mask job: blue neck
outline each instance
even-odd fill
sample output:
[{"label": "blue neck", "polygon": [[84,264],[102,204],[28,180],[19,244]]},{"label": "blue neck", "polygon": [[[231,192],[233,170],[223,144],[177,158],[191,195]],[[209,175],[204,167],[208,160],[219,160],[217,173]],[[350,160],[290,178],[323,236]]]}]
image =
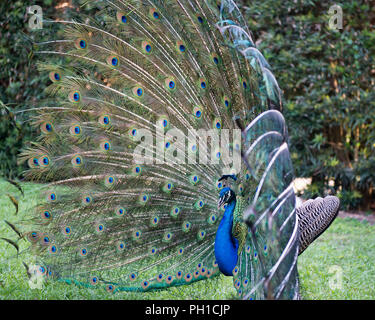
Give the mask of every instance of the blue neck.
[{"label": "blue neck", "polygon": [[233,214],[236,204],[236,199],[227,204],[224,214],[219,226],[216,234],[215,245],[215,254],[216,260],[218,264],[219,269],[224,275],[229,276],[233,276],[232,272],[237,263],[238,253],[237,254],[238,246],[238,240],[232,236]]}]

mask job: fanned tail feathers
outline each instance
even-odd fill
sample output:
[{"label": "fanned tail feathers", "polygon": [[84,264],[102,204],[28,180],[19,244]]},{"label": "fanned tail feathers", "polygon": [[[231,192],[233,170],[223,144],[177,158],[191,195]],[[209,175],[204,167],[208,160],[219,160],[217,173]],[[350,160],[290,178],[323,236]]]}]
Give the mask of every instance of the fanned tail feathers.
[{"label": "fanned tail feathers", "polygon": [[[237,269],[233,270],[235,287],[242,298],[267,298],[267,284],[272,284],[272,297],[294,297],[296,270],[294,256],[296,251],[294,197],[289,187],[293,174],[286,144],[286,126],[279,111],[282,107],[280,90],[267,62],[255,47],[245,23],[233,1],[202,1],[114,0],[100,2],[103,6],[95,18],[85,16],[76,21],[49,21],[63,25],[63,38],[36,43],[36,53],[46,60],[40,64],[40,70],[49,74],[52,84],[47,90],[48,98],[40,104],[34,123],[41,132],[40,139],[22,153],[21,161],[27,161],[30,168],[25,174],[30,180],[50,182],[43,190],[33,220],[21,222],[23,235],[30,242],[45,276],[95,287],[102,286],[109,290],[148,290],[189,283],[219,274],[214,252],[215,233],[223,212],[216,207],[218,191],[224,186],[217,180],[224,174],[236,173],[239,178],[238,193],[242,198],[240,213],[245,211],[245,222],[239,214],[244,239]],[[237,129],[236,118],[248,126],[237,136],[221,135],[221,143],[217,146],[209,139],[204,139],[203,133],[221,134],[224,129]],[[230,151],[235,155],[242,144],[244,163],[239,171],[228,161]],[[197,156],[205,150],[213,163],[206,164]],[[276,274],[272,280],[268,277],[270,268]],[[138,158],[133,155],[138,150]]]}]

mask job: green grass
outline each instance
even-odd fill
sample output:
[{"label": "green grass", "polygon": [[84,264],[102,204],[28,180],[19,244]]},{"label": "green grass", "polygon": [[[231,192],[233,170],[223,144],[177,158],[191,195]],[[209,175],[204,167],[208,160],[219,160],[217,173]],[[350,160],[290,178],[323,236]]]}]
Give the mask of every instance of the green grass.
[{"label": "green grass", "polygon": [[[303,299],[375,299],[375,226],[352,219],[337,218],[330,228],[305,251],[299,258],[298,264],[301,286],[301,294]],[[18,259],[8,259],[16,252],[14,248],[2,240],[0,246],[0,299],[173,299],[233,299],[236,295],[231,278],[222,276],[188,285],[155,292],[139,293],[117,292],[113,294],[107,292],[103,289],[89,289],[58,282],[49,282],[40,289],[31,289],[21,260],[27,260],[28,256],[24,255]],[[16,188],[0,180],[0,237],[14,238],[14,233],[2,220],[16,221],[27,215],[28,209],[33,205],[39,186],[31,183],[23,184],[27,201],[22,201],[20,205],[19,216],[14,216],[15,208],[6,195],[8,193],[17,194]],[[21,250],[26,247],[26,243],[20,242]],[[330,286],[331,281],[336,287]]]},{"label": "green grass", "polygon": [[[351,218],[337,218],[327,231],[310,246],[299,258],[298,265],[301,283],[301,293],[304,299],[375,299],[375,225],[371,226],[367,221],[361,222]],[[330,288],[330,282],[337,284],[336,287]],[[338,285],[341,277],[341,289]]]}]

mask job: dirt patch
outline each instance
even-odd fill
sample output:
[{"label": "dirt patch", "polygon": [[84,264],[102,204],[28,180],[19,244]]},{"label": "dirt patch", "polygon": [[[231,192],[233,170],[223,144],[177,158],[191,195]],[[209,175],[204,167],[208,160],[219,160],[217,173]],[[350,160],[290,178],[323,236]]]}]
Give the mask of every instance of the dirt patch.
[{"label": "dirt patch", "polygon": [[348,217],[356,219],[360,221],[364,221],[363,220],[367,221],[372,225],[374,225],[375,223],[375,214],[367,214],[364,212],[353,212],[339,211],[339,215],[338,216],[343,218]]}]

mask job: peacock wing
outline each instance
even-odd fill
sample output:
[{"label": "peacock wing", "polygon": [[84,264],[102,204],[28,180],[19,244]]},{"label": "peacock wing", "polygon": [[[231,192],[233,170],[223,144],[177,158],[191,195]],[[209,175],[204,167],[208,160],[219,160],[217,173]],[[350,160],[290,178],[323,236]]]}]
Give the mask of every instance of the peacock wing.
[{"label": "peacock wing", "polygon": [[[220,24],[222,32],[232,34],[227,44],[238,52],[239,59],[247,62],[254,73],[261,75],[261,79],[257,78],[257,90],[253,91],[260,98],[257,109],[251,108],[243,114],[237,113],[234,117],[236,124],[241,130],[241,145],[232,145],[234,153],[240,154],[243,162],[237,173],[237,202],[233,220],[233,234],[239,241],[239,256],[237,266],[233,269],[234,285],[242,299],[298,299],[299,292],[297,267],[298,247],[298,227],[295,209],[295,197],[292,184],[294,174],[287,143],[288,137],[284,118],[280,112],[282,108],[280,89],[270,67],[260,52],[254,46],[248,29],[242,19],[237,7],[230,1],[224,1],[226,5],[225,9],[221,11],[221,19]],[[241,83],[246,88],[246,83]]]},{"label": "peacock wing", "polygon": [[242,156],[246,165],[240,176],[239,192],[241,192],[243,201],[243,219],[248,228],[246,241],[234,272],[234,283],[240,296],[245,299],[294,299],[298,297],[298,279],[297,268],[298,246],[298,226],[295,208],[295,197],[293,187],[293,169],[287,145],[287,133],[284,119],[279,111],[270,110],[264,112],[251,122],[243,131],[243,145]]}]

